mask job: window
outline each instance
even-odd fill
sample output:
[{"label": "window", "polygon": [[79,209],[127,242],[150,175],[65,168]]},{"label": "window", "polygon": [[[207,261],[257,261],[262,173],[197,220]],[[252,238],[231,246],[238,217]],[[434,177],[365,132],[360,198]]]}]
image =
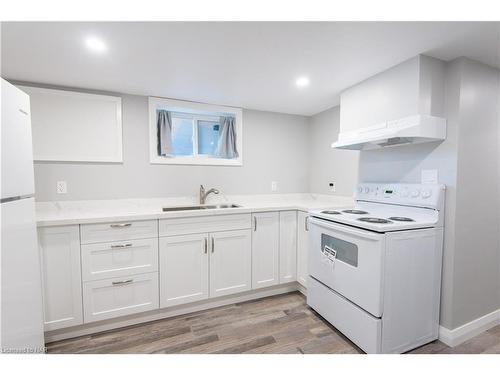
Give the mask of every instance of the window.
[{"label": "window", "polygon": [[219,135],[220,123],[219,117],[213,116],[203,116],[195,114],[171,112],[172,130],[172,141],[173,153],[170,157],[194,156],[217,157],[217,150],[220,134]]},{"label": "window", "polygon": [[238,166],[242,165],[242,132],[241,109],[166,99],[149,97],[150,117],[150,162],[156,164],[182,164],[205,165],[229,165]]}]

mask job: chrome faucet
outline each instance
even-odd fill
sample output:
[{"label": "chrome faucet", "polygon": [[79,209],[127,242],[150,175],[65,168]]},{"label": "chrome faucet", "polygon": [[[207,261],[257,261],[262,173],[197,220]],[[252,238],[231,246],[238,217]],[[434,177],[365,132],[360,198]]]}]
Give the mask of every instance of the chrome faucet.
[{"label": "chrome faucet", "polygon": [[212,188],[210,190],[206,191],[203,185],[200,185],[199,198],[200,205],[201,205],[205,204],[207,196],[212,193],[217,194],[219,194],[219,190]]}]

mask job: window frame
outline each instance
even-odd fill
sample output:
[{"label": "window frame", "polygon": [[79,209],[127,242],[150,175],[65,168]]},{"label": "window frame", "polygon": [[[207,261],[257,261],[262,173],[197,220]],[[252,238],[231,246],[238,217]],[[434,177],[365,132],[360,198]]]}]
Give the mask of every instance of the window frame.
[{"label": "window frame", "polygon": [[[155,97],[149,97],[149,137],[150,159],[150,164],[191,165],[239,166],[243,166],[243,140],[242,109],[233,107],[222,106],[178,100]],[[187,156],[167,157],[157,155],[157,110],[161,109],[166,110],[176,114],[188,114],[193,115],[193,156]],[[239,155],[238,158],[232,159],[217,158],[202,154],[198,154],[198,120],[204,120],[213,121],[215,117],[222,116],[235,116],[237,150]]]}]

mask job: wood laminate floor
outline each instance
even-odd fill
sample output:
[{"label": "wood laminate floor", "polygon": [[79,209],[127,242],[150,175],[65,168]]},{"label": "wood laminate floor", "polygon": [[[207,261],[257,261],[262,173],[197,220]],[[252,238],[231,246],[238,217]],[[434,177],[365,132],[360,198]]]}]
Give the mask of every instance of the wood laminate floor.
[{"label": "wood laminate floor", "polygon": [[[48,344],[48,353],[272,353],[279,354],[292,353],[296,354],[323,353],[363,353],[356,346],[306,305],[305,297],[297,292],[234,304],[180,316]],[[411,352],[428,354],[445,353],[500,353],[500,325],[452,349],[441,342],[436,341],[416,349]]]}]

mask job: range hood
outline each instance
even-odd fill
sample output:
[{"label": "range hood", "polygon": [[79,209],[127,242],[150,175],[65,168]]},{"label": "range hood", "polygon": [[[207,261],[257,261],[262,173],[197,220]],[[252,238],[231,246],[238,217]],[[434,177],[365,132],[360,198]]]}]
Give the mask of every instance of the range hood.
[{"label": "range hood", "polygon": [[376,125],[358,129],[354,131],[344,132],[339,134],[338,140],[330,145],[334,148],[356,150],[367,150],[395,146],[428,142],[443,141],[446,137],[446,119],[438,117],[425,115],[416,115],[397,120],[389,121]]}]

